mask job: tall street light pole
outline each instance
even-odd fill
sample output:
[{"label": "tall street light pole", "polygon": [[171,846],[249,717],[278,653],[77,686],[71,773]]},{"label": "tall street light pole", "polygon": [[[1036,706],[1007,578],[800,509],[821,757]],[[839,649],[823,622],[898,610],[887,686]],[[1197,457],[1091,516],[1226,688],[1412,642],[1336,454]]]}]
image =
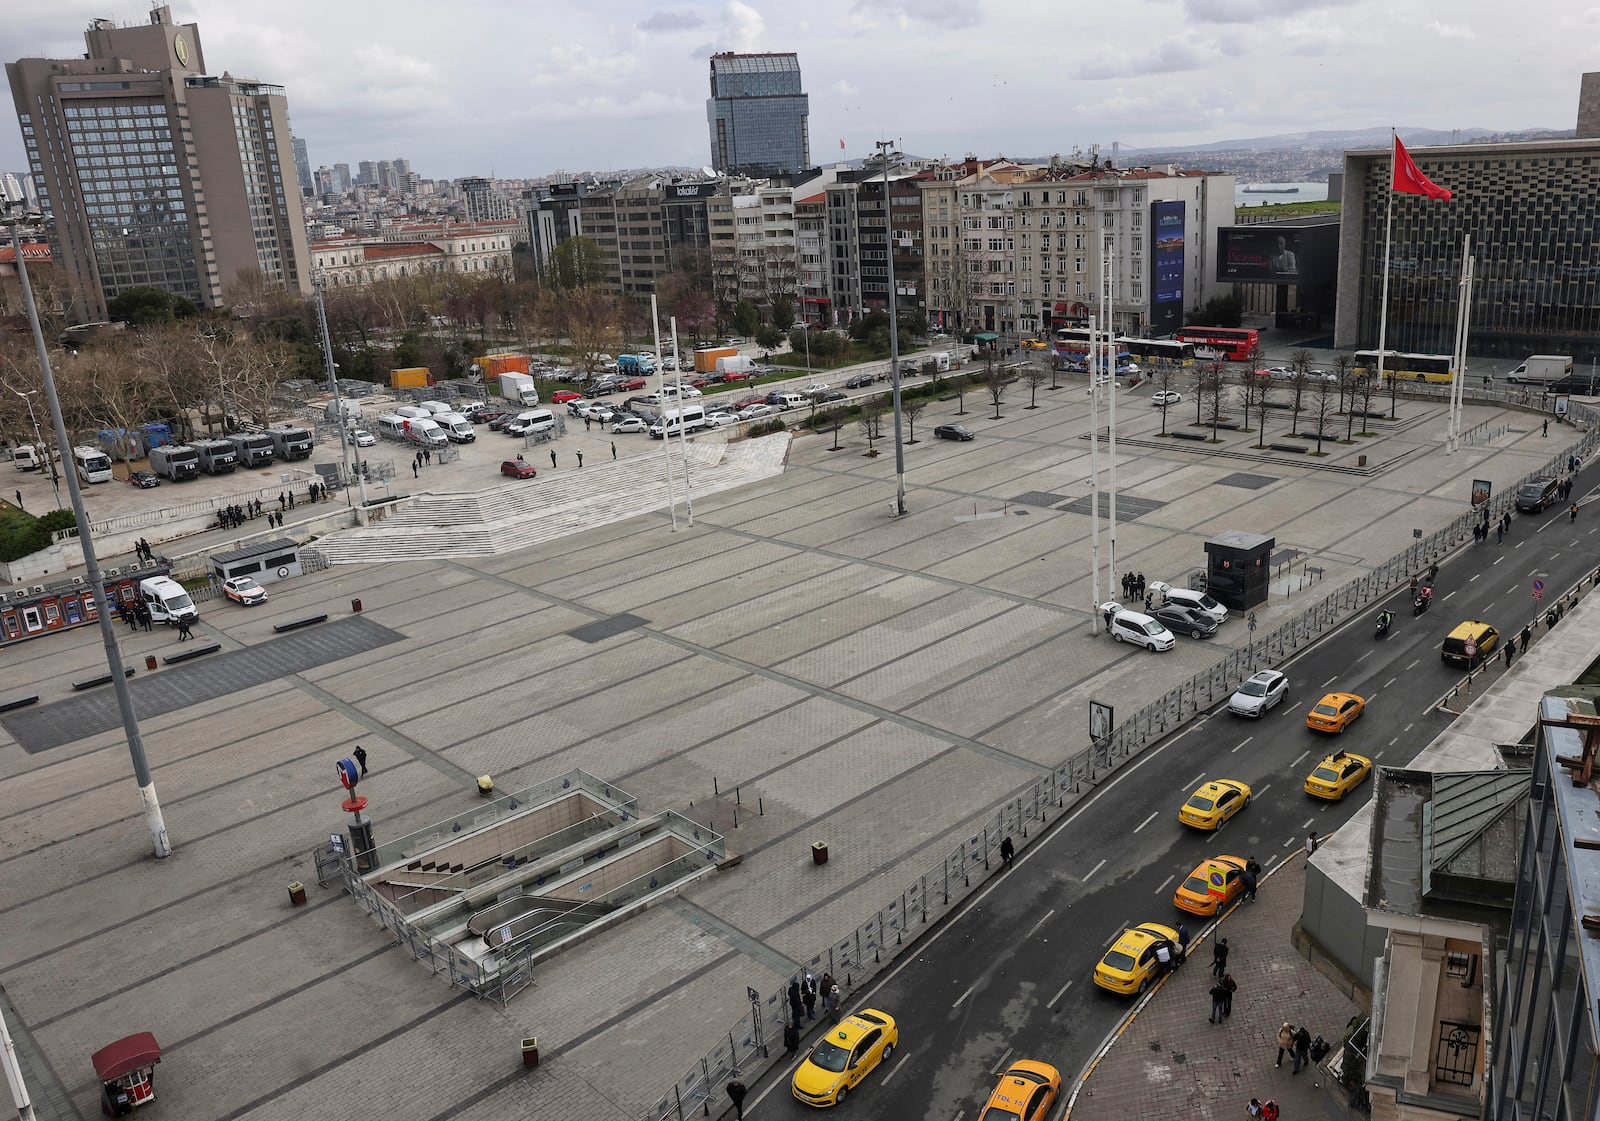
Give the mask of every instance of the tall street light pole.
[{"label": "tall street light pole", "polygon": [[[167,858],[172,851],[141,736],[113,626],[110,603],[105,594],[105,584],[92,541],[90,523],[75,472],[67,471],[65,475],[86,568],[89,588],[98,603],[97,618],[115,694],[144,811],[145,824],[152,837],[154,856]],[[58,447],[64,449],[69,446],[65,425],[21,245],[19,227],[25,221],[42,221],[42,216],[25,214],[25,201],[0,184],[0,207],[5,214],[0,220],[9,225],[28,316],[37,351],[47,403]]]},{"label": "tall street light pole", "polygon": [[883,182],[888,288],[888,305],[892,394],[896,464],[896,516],[906,515],[904,451],[902,425],[901,377],[899,364],[898,329],[893,254],[894,244],[889,173],[891,159],[897,159],[901,156],[891,141],[884,140],[875,142],[883,162]]},{"label": "tall street light pole", "polygon": [[61,508],[59,478],[50,449],[45,445],[33,405],[32,398],[37,395],[37,389],[24,392],[13,389],[12,392],[24,400],[28,407],[38,449],[45,461],[50,474],[55,495],[56,508]]},{"label": "tall street light pole", "polygon": [[[334,363],[323,295],[325,276],[318,272],[313,282],[316,291],[321,341],[325,367],[337,414],[337,424],[341,448],[342,467],[344,474],[343,487],[347,501],[347,508],[352,505],[349,487],[351,472],[347,431],[347,421],[342,406],[342,399],[337,374],[337,365]],[[365,476],[360,477],[363,509],[366,505]]]}]

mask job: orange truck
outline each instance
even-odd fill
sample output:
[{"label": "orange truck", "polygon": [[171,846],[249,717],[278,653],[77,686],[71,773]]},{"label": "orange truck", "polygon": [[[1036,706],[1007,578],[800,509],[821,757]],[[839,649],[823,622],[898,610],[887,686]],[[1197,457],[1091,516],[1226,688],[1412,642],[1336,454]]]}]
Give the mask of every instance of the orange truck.
[{"label": "orange truck", "polygon": [[495,378],[504,373],[517,373],[526,374],[530,373],[530,359],[528,355],[516,353],[496,353],[473,358],[473,364],[478,367],[485,379]]},{"label": "orange truck", "polygon": [[739,356],[738,348],[729,346],[702,348],[694,352],[694,370],[698,373],[704,373],[708,374],[717,372],[717,359]]},{"label": "orange truck", "polygon": [[426,387],[435,384],[428,367],[405,368],[391,369],[389,385],[393,388]]}]

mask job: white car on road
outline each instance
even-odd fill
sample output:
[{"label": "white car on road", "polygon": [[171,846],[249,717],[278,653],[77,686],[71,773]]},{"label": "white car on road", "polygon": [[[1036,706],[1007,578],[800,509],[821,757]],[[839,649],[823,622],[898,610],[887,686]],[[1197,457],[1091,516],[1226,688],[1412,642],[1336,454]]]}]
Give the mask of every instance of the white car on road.
[{"label": "white car on road", "polygon": [[1285,674],[1275,670],[1265,670],[1255,674],[1245,681],[1231,697],[1229,703],[1229,711],[1235,714],[1255,718],[1261,717],[1287,695],[1289,683]]}]

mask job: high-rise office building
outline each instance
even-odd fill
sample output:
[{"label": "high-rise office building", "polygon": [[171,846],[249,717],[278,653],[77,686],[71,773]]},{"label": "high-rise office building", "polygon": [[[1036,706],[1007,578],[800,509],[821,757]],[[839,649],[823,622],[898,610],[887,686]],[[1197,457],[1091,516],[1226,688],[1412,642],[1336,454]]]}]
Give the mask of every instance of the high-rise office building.
[{"label": "high-rise office building", "polygon": [[155,286],[207,307],[222,306],[224,289],[242,272],[261,272],[268,282],[298,292],[310,292],[309,258],[284,91],[277,85],[206,73],[197,24],[174,24],[168,6],[154,7],[148,24],[123,27],[96,18],[85,32],[87,53],[76,59],[21,59],[6,68],[35,185],[43,208],[52,214],[51,245],[74,290],[73,316],[81,320],[105,319],[108,300],[135,286]]},{"label": "high-rise office building", "polygon": [[377,175],[376,164],[369,160],[363,160],[358,162],[358,173],[355,181],[357,185],[372,186],[377,184]]},{"label": "high-rise office building", "polygon": [[764,176],[796,176],[810,166],[808,127],[809,99],[802,89],[797,55],[793,53],[742,54],[719,53],[710,58],[711,97],[707,101],[712,166],[720,172]]},{"label": "high-rise office building", "polygon": [[305,191],[310,191],[313,187],[313,177],[306,142],[298,137],[294,137],[291,142],[296,165],[298,185]]}]

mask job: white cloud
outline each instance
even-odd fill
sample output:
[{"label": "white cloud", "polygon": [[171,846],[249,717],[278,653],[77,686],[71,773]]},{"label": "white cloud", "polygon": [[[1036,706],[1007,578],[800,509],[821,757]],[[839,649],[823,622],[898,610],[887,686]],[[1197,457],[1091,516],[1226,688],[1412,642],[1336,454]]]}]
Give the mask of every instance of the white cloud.
[{"label": "white cloud", "polygon": [[767,35],[765,21],[759,12],[741,0],[730,0],[725,11],[725,36],[731,50],[739,52],[756,52],[766,50]]},{"label": "white cloud", "polygon": [[1478,38],[1477,33],[1470,28],[1463,26],[1446,24],[1437,20],[1428,23],[1428,29],[1440,38],[1469,40]]}]

